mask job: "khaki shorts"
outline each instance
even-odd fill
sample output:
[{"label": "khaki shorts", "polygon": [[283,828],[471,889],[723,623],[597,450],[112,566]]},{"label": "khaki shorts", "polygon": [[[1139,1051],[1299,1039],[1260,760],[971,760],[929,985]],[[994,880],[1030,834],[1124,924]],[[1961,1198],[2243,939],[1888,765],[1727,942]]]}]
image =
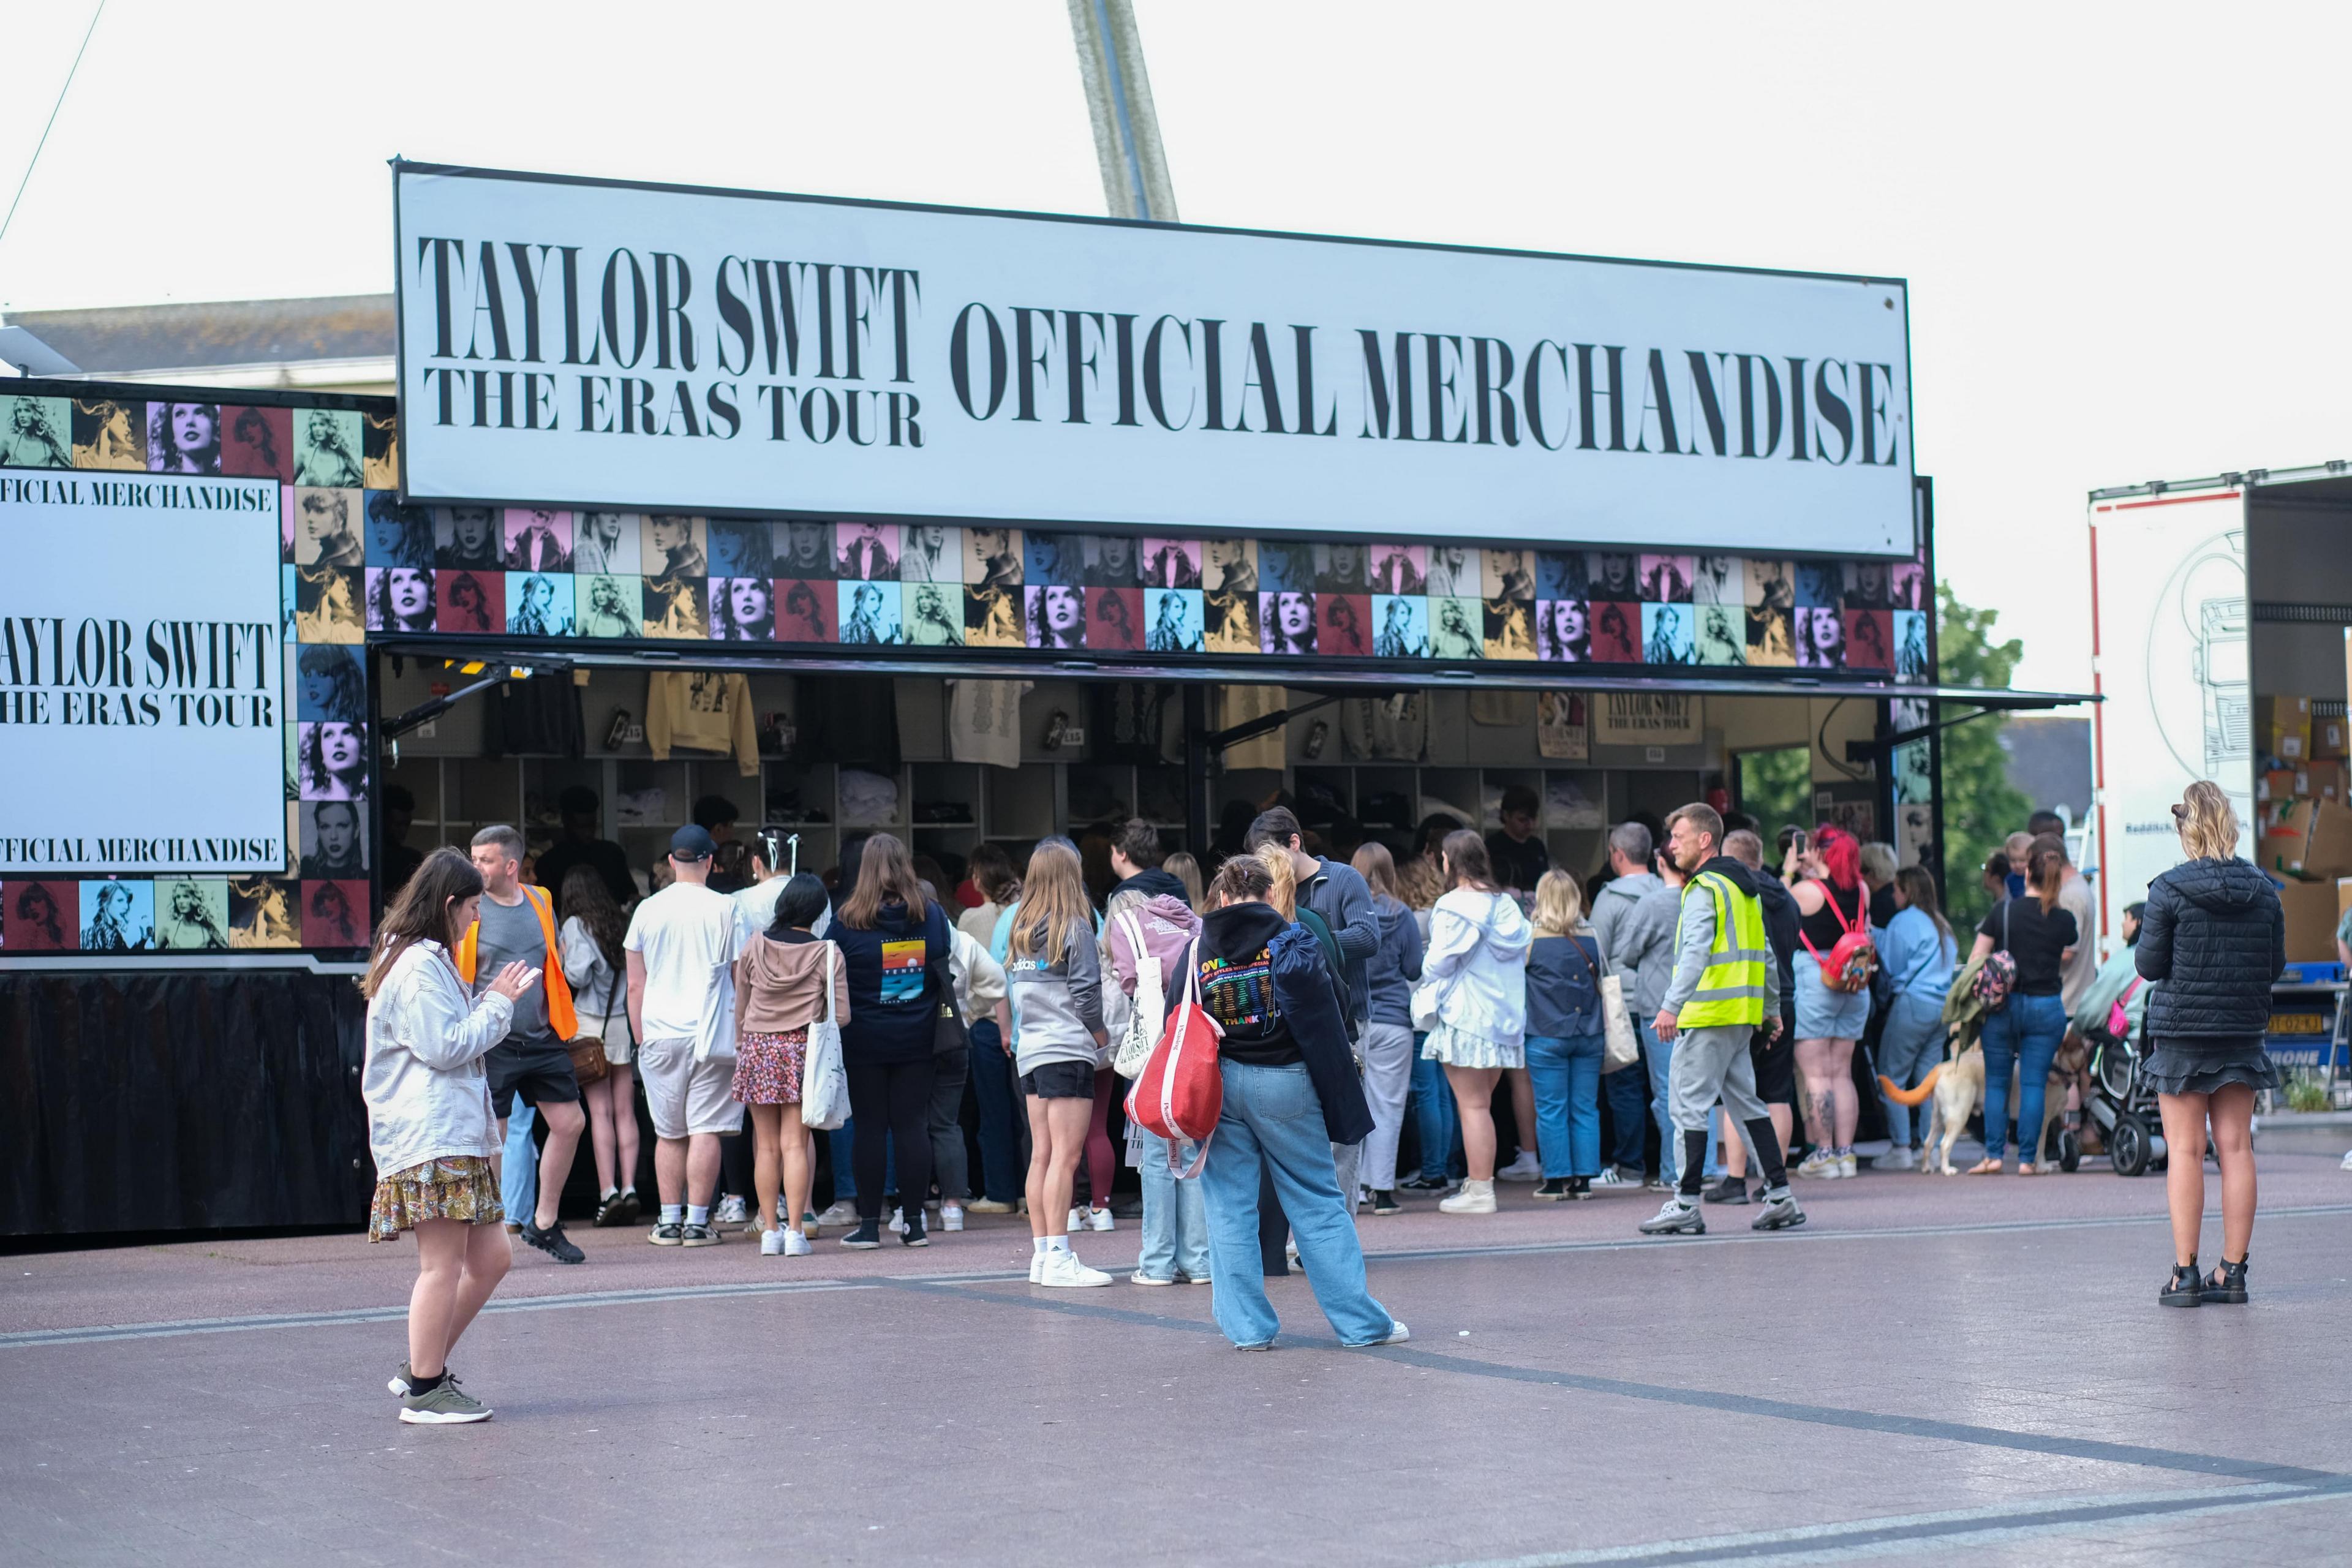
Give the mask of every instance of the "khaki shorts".
[{"label": "khaki shorts", "polygon": [[626,1013],[616,1013],[605,1017],[582,1011],[576,1016],[577,1037],[595,1037],[602,1040],[605,1058],[609,1066],[629,1066],[632,1057],[631,1032]]},{"label": "khaki shorts", "polygon": [[740,1131],[742,1119],[741,1106],[730,1096],[735,1062],[730,1058],[694,1059],[694,1041],[689,1038],[648,1039],[637,1048],[635,1065],[644,1086],[653,1127],[658,1139],[679,1140],[694,1134],[727,1134]]}]

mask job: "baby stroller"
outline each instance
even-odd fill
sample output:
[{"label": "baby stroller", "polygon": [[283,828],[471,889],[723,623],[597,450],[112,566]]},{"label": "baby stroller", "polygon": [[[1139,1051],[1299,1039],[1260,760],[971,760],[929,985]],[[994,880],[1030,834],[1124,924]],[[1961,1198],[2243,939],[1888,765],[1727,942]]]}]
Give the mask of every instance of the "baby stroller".
[{"label": "baby stroller", "polygon": [[2141,987],[2136,980],[2112,1008],[2106,1019],[2094,1022],[2083,1030],[2092,1050],[2089,1113],[2103,1132],[2116,1173],[2128,1177],[2139,1177],[2166,1156],[2157,1093],[2145,1083],[2139,1046],[2140,1008],[2131,1005]]}]

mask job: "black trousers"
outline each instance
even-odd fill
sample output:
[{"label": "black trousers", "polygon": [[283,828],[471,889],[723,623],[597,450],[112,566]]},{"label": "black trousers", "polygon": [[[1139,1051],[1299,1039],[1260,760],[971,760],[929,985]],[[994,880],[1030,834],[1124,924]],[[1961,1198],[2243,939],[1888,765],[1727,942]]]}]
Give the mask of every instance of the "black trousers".
[{"label": "black trousers", "polygon": [[900,1202],[911,1214],[918,1214],[931,1186],[932,1157],[929,1129],[929,1103],[936,1075],[935,1058],[927,1054],[918,1060],[885,1064],[846,1062],[845,1073],[854,1125],[853,1171],[856,1190],[856,1211],[861,1221],[880,1219],[889,1143],[895,1135]]}]

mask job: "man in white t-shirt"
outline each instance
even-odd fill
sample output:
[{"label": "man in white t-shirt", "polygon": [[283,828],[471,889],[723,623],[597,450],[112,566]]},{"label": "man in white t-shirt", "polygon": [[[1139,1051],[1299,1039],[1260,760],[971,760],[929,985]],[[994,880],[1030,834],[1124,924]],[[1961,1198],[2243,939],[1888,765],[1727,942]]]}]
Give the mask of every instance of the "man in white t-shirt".
[{"label": "man in white t-shirt", "polygon": [[630,1021],[638,1041],[637,1063],[656,1137],[656,1171],[661,1206],[658,1222],[648,1238],[655,1246],[715,1246],[721,1237],[709,1222],[709,1207],[720,1170],[719,1136],[739,1131],[742,1110],[731,1097],[732,1058],[715,1056],[698,1061],[695,1049],[709,1010],[720,1005],[719,983],[739,949],[737,905],[706,886],[717,844],[704,828],[688,825],[673,834],[668,858],[675,881],[638,904],[625,939]]}]

